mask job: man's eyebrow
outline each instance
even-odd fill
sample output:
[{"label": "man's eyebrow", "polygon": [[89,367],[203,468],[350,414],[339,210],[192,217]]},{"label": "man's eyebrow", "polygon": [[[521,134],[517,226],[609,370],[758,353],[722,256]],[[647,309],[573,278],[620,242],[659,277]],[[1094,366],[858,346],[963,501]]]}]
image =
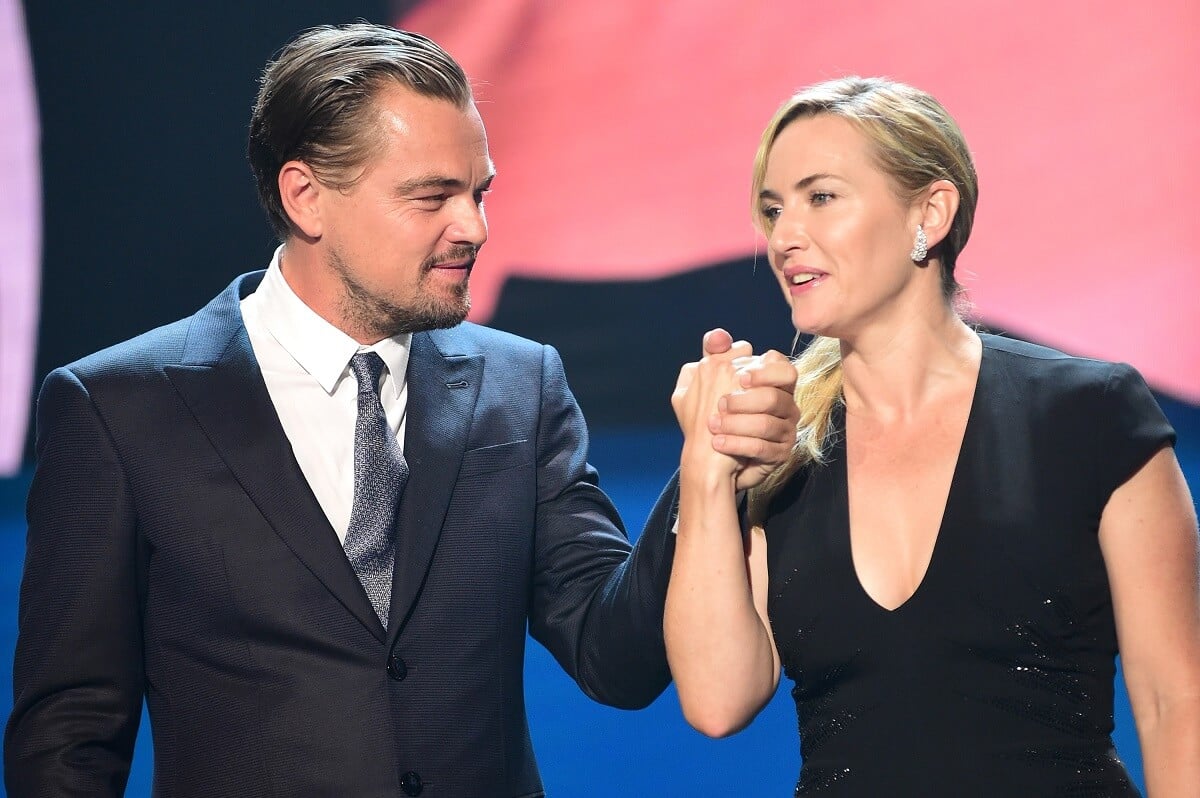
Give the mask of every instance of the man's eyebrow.
[{"label": "man's eyebrow", "polygon": [[[396,188],[398,194],[408,194],[424,190],[436,188],[456,191],[465,189],[468,185],[462,180],[441,175],[426,175],[401,182]],[[493,171],[480,185],[480,189],[487,190],[495,176]]]},{"label": "man's eyebrow", "polygon": [[[792,187],[794,191],[802,191],[818,180],[829,178],[837,179],[837,175],[829,173],[817,173],[808,176],[795,183]],[[768,189],[762,189],[759,194],[759,199],[778,199],[779,195]]]},{"label": "man's eyebrow", "polygon": [[455,189],[461,189],[465,187],[463,181],[450,177],[438,175],[428,175],[407,180],[398,184],[396,189],[399,194],[406,194],[432,188]]}]

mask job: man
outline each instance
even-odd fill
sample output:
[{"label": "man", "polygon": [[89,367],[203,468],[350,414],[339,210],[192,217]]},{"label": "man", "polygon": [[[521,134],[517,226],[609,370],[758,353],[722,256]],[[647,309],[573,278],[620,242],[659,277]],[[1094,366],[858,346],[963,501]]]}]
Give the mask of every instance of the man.
[{"label": "man", "polygon": [[[526,624],[592,698],[619,707],[644,707],[669,683],[660,624],[673,547],[669,490],[633,550],[587,462],[585,426],[553,349],[467,323],[469,273],[487,234],[482,201],[494,175],[484,131],[461,68],[429,39],[388,28],[358,24],[310,31],[293,41],[265,72],[251,123],[249,153],[264,206],[283,243],[266,271],[242,276],[198,314],[57,370],[46,379],[38,405],[38,466],[29,497],[29,536],[14,676],[15,703],[4,743],[9,795],[119,795],[126,781],[143,695],[149,703],[156,759],[155,792],[162,796],[525,796],[542,794],[525,717],[522,676]],[[720,418],[729,452],[743,457],[745,485],[784,458],[795,430],[790,367],[752,369],[751,383]],[[711,355],[729,359],[748,351],[710,335]]]}]

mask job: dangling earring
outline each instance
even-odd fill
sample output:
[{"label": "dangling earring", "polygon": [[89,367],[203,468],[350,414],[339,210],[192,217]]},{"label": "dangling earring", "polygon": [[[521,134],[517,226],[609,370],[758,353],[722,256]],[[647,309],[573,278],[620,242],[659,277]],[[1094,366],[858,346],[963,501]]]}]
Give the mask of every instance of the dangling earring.
[{"label": "dangling earring", "polygon": [[928,254],[928,238],[922,226],[918,225],[916,232],[915,241],[913,248],[910,254],[911,260],[917,263],[923,262],[926,258]]},{"label": "dangling earring", "polygon": [[925,236],[925,228],[918,224],[917,229],[917,240],[913,241],[912,252],[908,253],[908,257],[912,258],[914,264],[922,262],[929,253],[929,236]]}]

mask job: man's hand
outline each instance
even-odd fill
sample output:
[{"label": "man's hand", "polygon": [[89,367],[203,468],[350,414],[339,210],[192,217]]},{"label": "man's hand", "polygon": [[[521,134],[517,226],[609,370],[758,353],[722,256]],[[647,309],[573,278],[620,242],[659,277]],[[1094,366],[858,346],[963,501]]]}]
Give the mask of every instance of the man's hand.
[{"label": "man's hand", "polygon": [[[735,362],[747,363],[753,359],[751,346],[745,341],[734,343],[725,331],[721,331],[712,347],[705,346],[704,354],[699,361],[685,364],[681,369],[671,401],[684,438],[681,467],[715,477],[732,479],[744,468],[743,463],[736,457],[721,452],[713,445],[713,428],[721,426],[718,404],[728,395],[741,389],[739,370]],[[706,340],[714,337],[715,331],[706,336]]]}]

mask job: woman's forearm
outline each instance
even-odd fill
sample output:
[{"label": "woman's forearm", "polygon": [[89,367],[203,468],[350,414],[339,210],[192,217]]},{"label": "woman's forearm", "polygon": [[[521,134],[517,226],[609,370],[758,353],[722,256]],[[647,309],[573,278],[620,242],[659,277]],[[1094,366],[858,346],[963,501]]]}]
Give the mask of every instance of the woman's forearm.
[{"label": "woman's forearm", "polygon": [[1194,798],[1200,794],[1200,694],[1185,698],[1159,702],[1151,718],[1138,723],[1141,743],[1147,798]]},{"label": "woman's forearm", "polygon": [[733,475],[688,465],[686,453],[681,471],[678,537],[667,598],[664,625],[668,657],[685,717],[696,729],[710,736],[726,736],[744,727],[771,697],[777,684],[774,643],[753,599],[745,546],[739,525]]}]

